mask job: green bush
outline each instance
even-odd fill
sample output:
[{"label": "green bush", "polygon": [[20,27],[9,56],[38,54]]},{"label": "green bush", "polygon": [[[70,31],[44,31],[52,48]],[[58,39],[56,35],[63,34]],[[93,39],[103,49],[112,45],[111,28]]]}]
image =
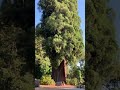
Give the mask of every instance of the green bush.
[{"label": "green bush", "polygon": [[40,84],[43,85],[54,85],[55,83],[55,82],[51,77],[50,75],[46,75],[42,76],[42,78],[40,80]]},{"label": "green bush", "polygon": [[66,84],[70,85],[70,79],[67,78],[66,80]]},{"label": "green bush", "polygon": [[76,85],[74,86],[78,85],[78,81],[77,78],[72,78],[74,79],[66,79],[66,83],[72,85]]},{"label": "green bush", "polygon": [[78,83],[78,82],[77,78],[74,78],[70,80],[70,84],[73,85],[77,85]]}]

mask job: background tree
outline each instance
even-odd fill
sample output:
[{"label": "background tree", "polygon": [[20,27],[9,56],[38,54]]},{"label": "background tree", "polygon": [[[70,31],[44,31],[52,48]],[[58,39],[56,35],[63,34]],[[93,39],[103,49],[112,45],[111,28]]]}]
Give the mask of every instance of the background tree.
[{"label": "background tree", "polygon": [[44,38],[45,42],[45,50],[50,60],[52,67],[53,68],[57,68],[61,62],[61,61],[66,60],[67,62],[67,63],[71,64],[71,65],[76,63],[81,57],[82,49],[83,49],[82,34],[80,28],[80,19],[78,15],[77,6],[77,0],[70,0],[72,1],[64,0],[40,0],[39,2],[39,6],[42,11],[42,17],[39,31],[39,35]]},{"label": "background tree", "polygon": [[36,55],[35,66],[36,67],[35,70],[36,70],[35,73],[35,77],[40,79],[42,76],[47,74],[50,75],[51,73],[51,67],[50,69],[51,64],[49,58],[46,54],[45,50],[43,49],[45,48],[43,44],[41,43],[45,41],[42,37],[38,36],[38,38],[36,35],[35,43],[35,47],[36,45],[35,50],[35,57]]},{"label": "background tree", "polygon": [[[0,90],[30,90],[34,89],[34,85],[33,80],[34,80],[33,76],[34,72],[34,34],[34,5],[33,1],[29,1],[29,5],[27,0],[24,4],[24,5],[21,3],[15,3],[14,5],[9,2],[9,1],[11,0],[7,0],[8,1],[7,3],[6,0],[5,0],[3,0],[3,3],[1,4],[0,11]],[[28,21],[30,22],[25,22]]]},{"label": "background tree", "polygon": [[87,0],[86,3],[86,16],[87,14],[86,21],[87,25],[86,26],[86,67],[86,79],[85,77],[86,83],[86,89],[89,90],[101,90],[102,84],[103,84],[107,81],[108,81],[113,78],[115,78],[117,73],[115,68],[116,64],[115,64],[117,59],[116,58],[118,46],[117,46],[115,38],[115,29],[112,22],[110,18],[110,13],[107,12],[110,10],[107,6],[108,2],[108,0],[101,0],[97,1],[93,0]]},{"label": "background tree", "polygon": [[32,85],[33,87],[33,78],[31,73],[25,70],[24,71],[24,66],[26,66],[25,57],[23,57],[18,53],[19,51],[17,47],[17,45],[19,42],[20,44],[19,39],[23,33],[22,29],[17,27],[4,25],[2,23],[2,26],[0,32],[0,74],[1,72],[0,77],[1,77],[0,80],[0,89],[3,90],[14,90],[18,88],[18,90],[31,90],[33,89]]}]

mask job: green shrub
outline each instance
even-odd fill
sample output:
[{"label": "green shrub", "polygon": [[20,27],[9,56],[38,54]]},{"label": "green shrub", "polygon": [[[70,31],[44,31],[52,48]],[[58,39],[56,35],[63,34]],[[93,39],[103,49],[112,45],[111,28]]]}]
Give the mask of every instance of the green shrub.
[{"label": "green shrub", "polygon": [[80,79],[80,84],[84,85],[85,83],[84,79]]},{"label": "green shrub", "polygon": [[72,85],[76,85],[74,86],[78,85],[78,81],[77,78],[72,78],[74,79],[66,79],[66,83]]},{"label": "green shrub", "polygon": [[46,75],[42,76],[42,78],[40,80],[40,84],[43,85],[54,85],[55,83],[55,82],[51,77],[50,75]]},{"label": "green shrub", "polygon": [[77,78],[74,78],[70,80],[70,84],[73,85],[77,85],[78,83],[78,82]]},{"label": "green shrub", "polygon": [[70,79],[67,78],[66,80],[66,84],[70,85]]}]

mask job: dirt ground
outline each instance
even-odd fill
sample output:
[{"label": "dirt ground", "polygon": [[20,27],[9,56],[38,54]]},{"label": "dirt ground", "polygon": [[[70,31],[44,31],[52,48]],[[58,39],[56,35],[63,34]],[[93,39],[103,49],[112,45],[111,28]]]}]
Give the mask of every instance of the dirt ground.
[{"label": "dirt ground", "polygon": [[40,85],[40,86],[35,88],[35,90],[84,90],[86,89],[75,88],[77,87],[69,85],[59,86],[47,85]]}]

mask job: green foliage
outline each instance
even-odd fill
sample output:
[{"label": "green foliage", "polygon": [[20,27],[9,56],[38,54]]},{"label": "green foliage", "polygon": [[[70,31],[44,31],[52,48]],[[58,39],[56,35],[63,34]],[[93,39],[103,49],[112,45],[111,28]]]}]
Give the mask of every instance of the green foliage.
[{"label": "green foliage", "polygon": [[115,29],[111,20],[108,13],[106,12],[109,10],[107,6],[108,2],[107,0],[100,0],[99,2],[94,0],[87,0],[86,3],[87,8],[86,9],[87,18],[86,19],[87,26],[86,27],[86,66],[85,68],[87,73],[86,74],[86,89],[89,90],[101,90],[101,87],[103,83],[111,78],[117,77],[116,76],[116,72],[115,65],[118,46],[117,46],[115,38]]},{"label": "green foliage", "polygon": [[45,41],[44,40],[42,37],[38,36],[38,38],[36,35],[35,44],[35,54],[36,58],[35,63],[36,67],[35,65],[36,69],[35,67],[35,77],[40,79],[42,75],[50,74],[51,72],[51,66],[50,68],[51,64],[49,58],[46,54],[45,50],[43,49],[45,48],[43,44],[41,43]]},{"label": "green foliage", "polygon": [[77,78],[73,78],[71,79],[66,79],[66,83],[69,85],[73,85],[77,86],[78,84],[78,79]]},{"label": "green foliage", "polygon": [[73,85],[78,85],[78,79],[77,78],[73,78],[72,80],[71,78],[70,84]]},{"label": "green foliage", "polygon": [[50,75],[43,75],[41,79],[40,80],[40,84],[43,85],[55,85],[55,83],[53,79],[52,79]]},{"label": "green foliage", "polygon": [[0,80],[0,89],[3,90],[16,90],[17,87],[18,89],[19,90],[30,90],[34,87],[32,87],[33,81],[32,83],[33,78],[31,74],[30,73],[26,73],[24,69],[24,71],[21,69],[25,68],[23,67],[26,63],[24,62],[25,58],[18,54],[18,49],[16,45],[17,44],[19,43],[19,38],[22,33],[22,29],[14,26],[15,25],[10,26],[4,25],[4,23],[0,31],[0,45],[1,45],[0,49],[0,53],[2,56],[0,58],[0,74],[1,72],[0,77],[1,77]]},{"label": "green foliage", "polygon": [[72,79],[67,78],[66,80],[66,84],[70,85],[70,80]]},{"label": "green foliage", "polygon": [[84,74],[83,70],[79,69],[81,68],[77,66],[76,67],[70,68],[69,73],[67,79],[68,84],[72,79],[76,78],[77,80],[77,85],[82,84],[84,84]]},{"label": "green foliage", "polygon": [[[34,24],[31,24],[35,21],[34,20],[31,15],[32,10],[27,6],[23,7],[23,5],[19,4],[19,6],[13,5],[11,3],[7,2],[3,4],[0,10],[0,90],[30,90],[34,89],[33,76],[34,69],[33,65],[34,61],[34,28],[30,26],[34,26]],[[26,23],[26,20],[27,22],[29,17],[29,20],[32,19],[31,21]],[[26,1],[25,5],[28,4],[28,1],[27,3]],[[6,0],[2,0],[5,1],[7,1]],[[30,1],[29,2],[30,3],[31,3]],[[10,0],[7,0],[8,1]]]},{"label": "green foliage", "polygon": [[37,31],[42,38],[46,41],[44,43],[45,47],[44,49],[50,60],[51,64],[53,67],[57,67],[63,59],[67,60],[68,63],[73,64],[71,63],[75,63],[81,58],[82,48],[83,50],[83,45],[81,31],[79,27],[80,23],[80,21],[77,10],[77,0],[71,0],[73,1],[65,0],[60,1],[56,0],[40,0],[39,2],[39,6],[41,9],[43,13],[40,26],[38,30]]}]

